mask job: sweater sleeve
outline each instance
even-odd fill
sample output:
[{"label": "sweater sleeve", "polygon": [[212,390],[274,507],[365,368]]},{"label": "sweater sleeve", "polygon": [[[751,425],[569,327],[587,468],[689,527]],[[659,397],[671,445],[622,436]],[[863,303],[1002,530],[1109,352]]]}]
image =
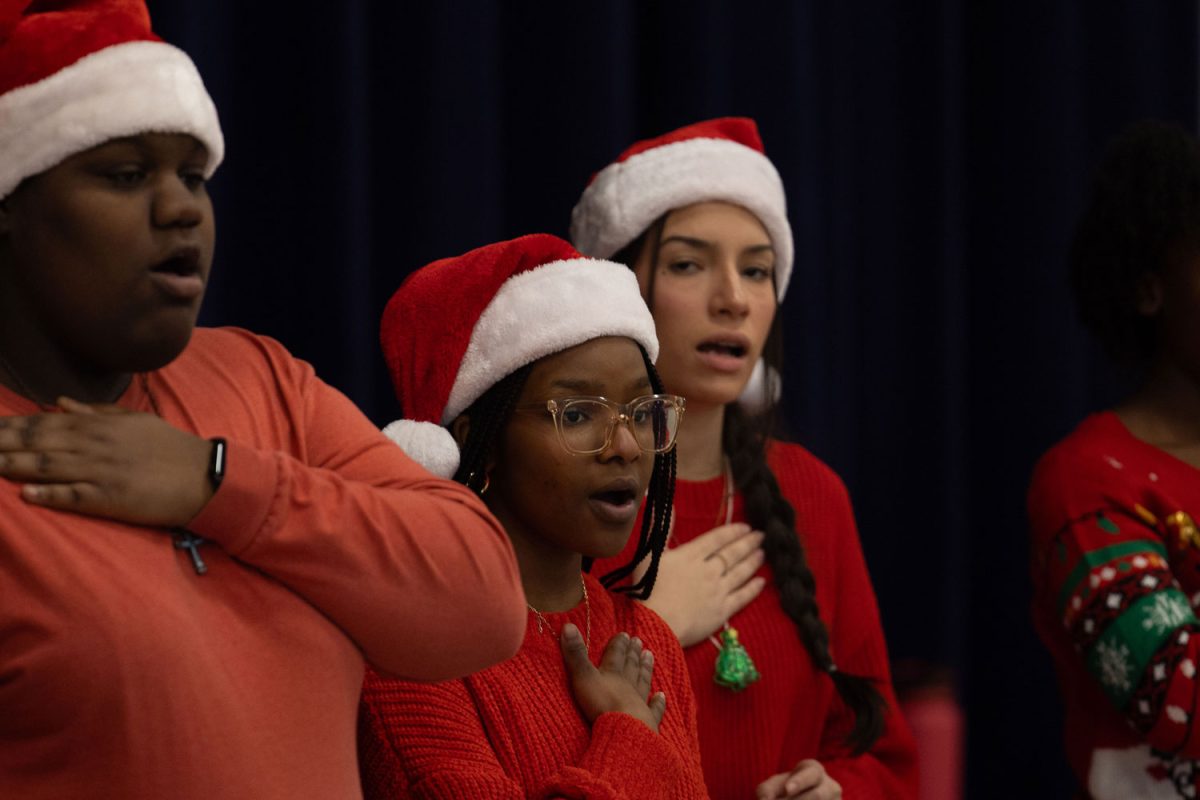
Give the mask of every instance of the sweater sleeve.
[{"label": "sweater sleeve", "polygon": [[486,731],[468,687],[464,681],[423,684],[390,680],[367,674],[360,711],[359,749],[365,800],[411,797],[415,800],[456,800],[467,797],[483,800],[515,800],[526,797],[601,800],[647,800],[670,797],[679,776],[671,750],[658,734],[628,714],[604,713],[592,725],[590,743],[578,763],[554,770],[548,779],[527,794],[520,783],[505,770],[492,746],[493,736],[506,747],[526,751],[514,757],[537,760],[537,742],[510,741],[523,735],[523,730]]},{"label": "sweater sleeve", "polygon": [[839,669],[849,674],[864,677],[872,681],[886,702],[883,733],[866,752],[854,756],[844,740],[854,727],[855,715],[835,691],[823,731],[818,760],[839,784],[846,798],[917,798],[916,745],[896,700],[890,674],[888,655],[876,599],[864,559],[850,502],[844,486],[838,481],[843,508],[841,534],[834,540],[837,588],[836,603],[831,630],[832,654]]},{"label": "sweater sleeve", "polygon": [[1033,524],[1033,570],[1036,612],[1060,625],[1085,670],[1130,725],[1144,737],[1151,748],[1188,759],[1200,758],[1200,726],[1192,725],[1200,703],[1194,676],[1200,659],[1197,621],[1185,590],[1195,592],[1200,539],[1190,518],[1182,512],[1151,511],[1148,505],[1158,505],[1103,475],[1103,466],[1051,457],[1038,466],[1030,494],[1030,513]]},{"label": "sweater sleeve", "polygon": [[267,350],[275,383],[265,395],[258,428],[291,427],[275,438],[286,440],[274,449],[262,447],[250,437],[229,440],[225,482],[188,528],[223,547],[230,555],[271,575],[323,612],[359,646],[368,661],[387,673],[419,680],[447,679],[477,671],[511,656],[518,649],[525,625],[524,598],[510,541],[482,503],[462,485],[432,476],[391,443],[344,396],[315,377],[310,368],[275,345]]}]

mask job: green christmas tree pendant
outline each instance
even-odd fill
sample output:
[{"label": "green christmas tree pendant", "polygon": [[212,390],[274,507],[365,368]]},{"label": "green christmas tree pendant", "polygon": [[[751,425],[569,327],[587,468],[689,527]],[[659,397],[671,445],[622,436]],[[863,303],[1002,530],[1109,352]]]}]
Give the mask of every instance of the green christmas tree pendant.
[{"label": "green christmas tree pendant", "polygon": [[714,679],[717,684],[733,691],[742,691],[761,677],[751,658],[739,640],[737,630],[728,626],[720,633],[721,643],[715,664]]}]

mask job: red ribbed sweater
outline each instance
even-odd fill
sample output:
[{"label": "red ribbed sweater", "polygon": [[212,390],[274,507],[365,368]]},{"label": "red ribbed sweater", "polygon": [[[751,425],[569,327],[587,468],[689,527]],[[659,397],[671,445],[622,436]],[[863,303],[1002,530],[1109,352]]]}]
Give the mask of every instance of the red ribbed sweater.
[{"label": "red ribbed sweater", "polygon": [[[891,684],[887,654],[874,593],[865,565],[847,491],[836,473],[799,445],[773,442],[767,456],[784,494],[796,511],[796,522],[816,584],[820,614],[830,632],[833,658],[844,672],[876,678],[890,708],[884,734],[867,753],[853,758],[841,741],[853,725],[853,714],[840,700],[829,676],[816,670],[798,636],[796,627],[783,611],[770,567],[764,565],[759,572],[768,582],[759,597],[730,620],[763,677],[739,694],[718,686],[712,681],[717,650],[708,640],[686,649],[685,654],[697,702],[701,753],[706,781],[713,798],[736,800],[753,797],[756,786],[769,776],[790,769],[802,759],[816,758],[842,787],[847,799],[916,797],[915,743],[897,706]],[[718,517],[724,491],[723,477],[705,481],[677,481],[673,541],[681,545],[725,521]],[[624,562],[619,558],[595,564],[593,574],[599,575]],[[733,520],[745,521],[742,496],[736,495]]]},{"label": "red ribbed sweater", "polygon": [[426,798],[433,800],[540,798],[593,798],[597,800],[681,800],[707,797],[699,761],[695,711],[682,651],[672,632],[658,616],[640,604],[606,592],[594,578],[586,576],[591,612],[590,654],[597,663],[609,639],[621,630],[641,638],[656,657],[651,691],[666,692],[666,712],[657,734],[628,714],[605,713],[589,726],[575,705],[556,635],[569,620],[585,634],[588,624],[583,603],[568,612],[543,614],[552,629],[539,632],[537,618],[530,612],[523,648],[509,661],[457,681],[429,684],[392,680],[367,672],[359,720],[360,765],[365,798]]}]

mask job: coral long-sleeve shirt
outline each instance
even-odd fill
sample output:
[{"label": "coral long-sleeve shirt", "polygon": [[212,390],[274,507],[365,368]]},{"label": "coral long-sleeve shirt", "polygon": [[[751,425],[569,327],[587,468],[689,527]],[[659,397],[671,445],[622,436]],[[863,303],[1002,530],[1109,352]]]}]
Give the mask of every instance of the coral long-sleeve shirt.
[{"label": "coral long-sleeve shirt", "polygon": [[[820,615],[829,630],[832,656],[841,670],[874,679],[887,704],[885,732],[866,753],[854,757],[842,742],[854,723],[853,713],[840,699],[829,676],[815,668],[790,618],[784,613],[771,569],[765,563],[758,572],[768,582],[760,595],[729,621],[763,677],[739,693],[714,683],[714,665],[718,651],[707,639],[684,650],[697,702],[702,761],[709,792],[719,800],[752,798],[758,784],[772,775],[792,769],[801,759],[817,759],[842,787],[846,799],[916,798],[916,745],[894,698],[886,647],[873,590],[861,550],[849,496],[840,478],[827,466],[799,445],[771,442],[768,459],[784,495],[796,511],[796,523],[816,585]],[[723,523],[724,480],[720,477],[705,481],[677,481],[672,543],[683,544]],[[628,560],[630,553],[593,565],[593,574],[600,575]],[[742,495],[734,494],[733,521],[745,521]]]},{"label": "coral long-sleeve shirt", "polygon": [[[17,484],[0,481],[0,798],[353,798],[360,794],[355,748],[356,712],[365,658],[388,673],[419,679],[446,679],[486,667],[516,652],[524,627],[524,598],[509,539],[479,501],[460,485],[432,477],[381,435],[350,403],[276,343],[237,329],[198,329],[182,356],[142,381],[135,379],[118,404],[162,416],[181,430],[229,440],[225,481],[188,529],[209,541],[198,549],[209,571],[198,575],[188,552],[175,547],[169,531],[44,509],[22,502]],[[0,416],[38,413],[34,404],[0,387]]]}]

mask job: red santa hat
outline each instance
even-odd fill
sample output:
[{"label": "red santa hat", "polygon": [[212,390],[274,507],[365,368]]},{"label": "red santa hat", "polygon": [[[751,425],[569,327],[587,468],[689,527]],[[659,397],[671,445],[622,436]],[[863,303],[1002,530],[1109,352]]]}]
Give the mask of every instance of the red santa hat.
[{"label": "red santa hat", "polygon": [[152,31],[144,0],[0,0],[0,198],[6,197],[25,179],[51,168],[68,157],[115,138],[150,132],[191,134],[206,145],[208,153],[205,175],[210,177],[223,158],[224,144],[216,110],[191,59],[182,51],[161,41]]},{"label": "red santa hat", "polygon": [[582,253],[608,259],[642,234],[655,220],[671,210],[704,201],[726,201],[746,208],[763,223],[776,253],[776,295],[782,301],[791,272],[794,250],[781,177],[765,154],[755,122],[750,118],[728,117],[696,123],[664,135],[636,143],[621,154],[616,161],[595,174],[572,212],[571,239]]},{"label": "red santa hat", "polygon": [[548,234],[535,234],[478,248],[461,256],[437,261],[409,275],[385,307],[381,325],[381,345],[405,419],[387,425],[383,431],[412,457],[436,474],[451,478],[458,467],[459,448],[445,427],[495,384],[524,365],[601,336],[625,336],[639,343],[653,361],[659,350],[652,317],[642,298],[634,275],[624,264],[582,257],[569,243]]}]

